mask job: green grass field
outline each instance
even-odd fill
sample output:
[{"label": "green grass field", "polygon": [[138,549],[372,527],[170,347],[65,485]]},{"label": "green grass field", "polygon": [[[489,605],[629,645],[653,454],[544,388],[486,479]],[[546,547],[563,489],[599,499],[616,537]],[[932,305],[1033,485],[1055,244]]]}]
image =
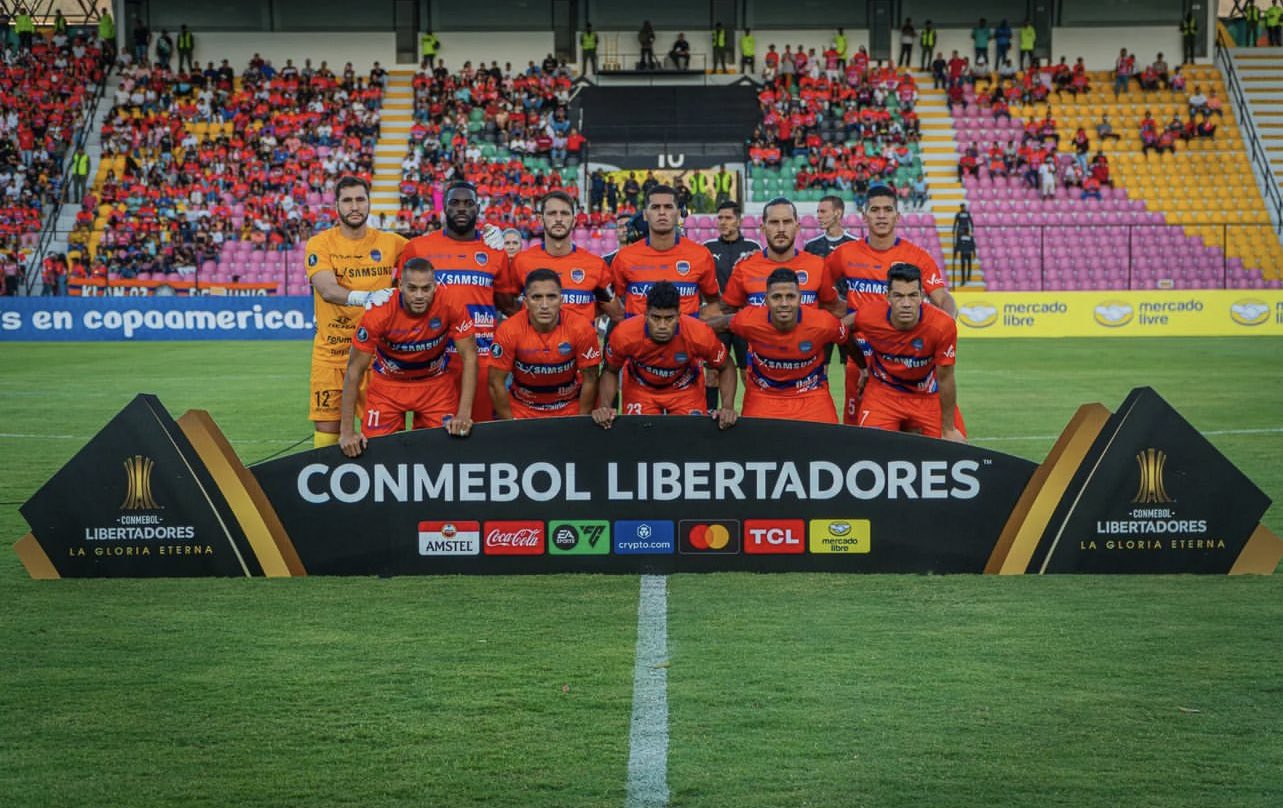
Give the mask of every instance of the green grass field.
[{"label": "green grass field", "polygon": [[[0,553],[0,806],[330,806],[618,806],[625,805],[639,589],[636,577],[30,581],[14,553]],[[1283,800],[1283,578],[728,575],[675,575],[668,584],[668,782],[673,806],[1279,806]],[[1152,385],[1275,500],[1265,524],[1283,535],[1283,339],[963,342],[959,395],[974,442],[1040,461],[1079,404],[1093,400],[1115,408],[1132,386]],[[0,536],[14,541],[27,530],[16,508],[137,392],[155,392],[176,416],[189,408],[208,409],[244,460],[251,463],[305,439],[307,347],[304,343],[63,344],[4,344],[0,401],[10,415],[0,439]]]}]

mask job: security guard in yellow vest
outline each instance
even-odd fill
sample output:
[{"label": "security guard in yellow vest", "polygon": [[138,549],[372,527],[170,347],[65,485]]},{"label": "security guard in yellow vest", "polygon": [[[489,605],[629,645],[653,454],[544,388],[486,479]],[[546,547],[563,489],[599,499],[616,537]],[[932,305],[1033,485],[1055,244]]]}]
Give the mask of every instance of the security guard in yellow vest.
[{"label": "security guard in yellow vest", "polygon": [[90,160],[82,145],[74,153],[71,166],[72,182],[70,197],[72,203],[80,203],[83,199],[89,174]]},{"label": "security guard in yellow vest", "polygon": [[920,60],[920,70],[926,71],[930,69],[935,56],[935,49],[937,41],[937,32],[933,27],[932,20],[927,20],[920,34],[920,43],[921,47]]},{"label": "security guard in yellow vest", "polygon": [[429,30],[420,35],[420,47],[422,62],[429,68],[433,67],[440,43],[439,39]]},{"label": "security guard in yellow vest", "polygon": [[740,62],[740,71],[745,73],[752,74],[755,70],[755,39],[751,32],[751,29],[746,28],[739,41],[739,46],[741,55]]},{"label": "security guard in yellow vest", "polygon": [[16,15],[15,22],[15,31],[18,35],[19,45],[19,49],[30,51],[32,47],[32,43],[35,30],[34,20],[29,12],[24,8]]},{"label": "security guard in yellow vest", "polygon": [[713,64],[714,72],[729,73],[728,57],[728,34],[722,23],[718,21],[712,34]]},{"label": "security guard in yellow vest", "polygon": [[116,47],[116,27],[110,11],[104,10],[98,24],[98,35],[104,63],[110,64],[115,61]]},{"label": "security guard in yellow vest", "polygon": [[723,165],[719,172],[713,179],[716,202],[718,204],[731,198],[733,186],[733,175],[728,172]]},{"label": "security guard in yellow vest", "polygon": [[598,36],[589,22],[586,26],[580,37],[581,61],[581,76],[588,76],[587,66],[591,62],[594,75],[598,72],[597,54]]},{"label": "security guard in yellow vest", "polygon": [[1261,13],[1254,0],[1247,0],[1246,4],[1243,8],[1243,13],[1246,29],[1246,47],[1256,47],[1259,36],[1259,29],[1261,17]]},{"label": "security guard in yellow vest", "polygon": [[834,40],[834,45],[838,58],[839,66],[844,66],[847,52],[848,41],[843,28],[838,28]]},{"label": "security guard in yellow vest", "polygon": [[61,9],[55,10],[55,17],[53,25],[54,34],[61,34],[65,35],[67,32],[67,23],[66,19],[63,15]]},{"label": "security guard in yellow vest", "polygon": [[184,71],[184,62],[188,71],[193,70],[194,36],[185,24],[181,26],[177,37],[176,48],[178,55],[178,70],[180,73]]}]

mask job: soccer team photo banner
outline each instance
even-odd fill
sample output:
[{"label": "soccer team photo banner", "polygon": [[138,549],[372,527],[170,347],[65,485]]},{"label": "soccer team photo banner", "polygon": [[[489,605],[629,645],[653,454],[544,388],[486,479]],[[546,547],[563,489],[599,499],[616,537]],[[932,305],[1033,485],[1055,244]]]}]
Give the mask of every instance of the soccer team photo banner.
[{"label": "soccer team photo banner", "polygon": [[710,419],[691,417],[622,417],[606,432],[585,417],[481,424],[464,440],[436,428],[372,440],[363,456],[353,461],[331,446],[245,468],[207,412],[193,410],[175,421],[154,396],[139,395],[20,508],[32,531],[14,546],[32,577],[244,576],[709,572],[714,571],[1034,574],[1056,572],[1271,574],[1283,556],[1283,542],[1259,523],[1270,500],[1150,388],[1139,388],[1113,414],[1098,403],[1081,407],[1043,464],[963,444],[852,427],[749,419],[722,433]]}]

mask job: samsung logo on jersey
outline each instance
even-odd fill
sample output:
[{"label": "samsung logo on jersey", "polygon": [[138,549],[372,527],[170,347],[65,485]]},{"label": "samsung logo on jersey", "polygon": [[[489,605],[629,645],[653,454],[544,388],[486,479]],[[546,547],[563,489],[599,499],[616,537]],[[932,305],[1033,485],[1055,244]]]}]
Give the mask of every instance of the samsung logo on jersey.
[{"label": "samsung logo on jersey", "polygon": [[492,274],[481,272],[457,270],[437,270],[436,275],[437,282],[444,285],[471,285],[491,288],[494,280]]},{"label": "samsung logo on jersey", "polygon": [[[823,460],[804,463],[765,461],[709,461],[610,463],[594,469],[592,476],[575,463],[535,462],[520,468],[512,463],[377,464],[370,465],[311,463],[301,469],[295,481],[298,497],[309,504],[381,502],[511,502],[520,499],[535,501],[675,501],[822,500],[969,500],[981,495],[980,463],[973,460],[874,461],[860,460],[845,465]],[[590,479],[598,484],[589,491],[578,483]]]},{"label": "samsung logo on jersey", "polygon": [[885,294],[887,290],[887,283],[883,281],[862,278],[856,279],[847,278],[847,283],[848,289],[858,292],[873,294]]},{"label": "samsung logo on jersey", "polygon": [[553,365],[545,364],[535,364],[517,361],[514,364],[515,371],[537,376],[544,375],[554,375],[563,374],[572,371],[575,366],[573,361]]},{"label": "samsung logo on jersey", "polygon": [[563,303],[577,305],[590,304],[595,301],[595,297],[594,293],[590,291],[563,289],[562,294]]},{"label": "samsung logo on jersey", "polygon": [[[654,285],[654,282],[630,282],[627,286],[628,294],[638,297],[645,297]],[[697,294],[698,288],[696,284],[677,282],[673,284],[677,289],[681,296],[691,296]]]},{"label": "samsung logo on jersey", "polygon": [[434,338],[422,341],[401,343],[389,343],[389,348],[396,352],[405,353],[427,351],[434,349],[440,345],[447,337],[444,333]]}]

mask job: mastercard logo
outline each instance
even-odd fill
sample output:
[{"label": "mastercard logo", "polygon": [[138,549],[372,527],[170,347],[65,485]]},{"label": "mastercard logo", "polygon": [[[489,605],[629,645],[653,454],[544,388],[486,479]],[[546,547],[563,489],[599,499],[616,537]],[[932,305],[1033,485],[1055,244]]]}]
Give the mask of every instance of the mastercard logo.
[{"label": "mastercard logo", "polygon": [[741,532],[739,520],[684,520],[679,524],[680,552],[691,554],[736,554],[740,552]]}]

